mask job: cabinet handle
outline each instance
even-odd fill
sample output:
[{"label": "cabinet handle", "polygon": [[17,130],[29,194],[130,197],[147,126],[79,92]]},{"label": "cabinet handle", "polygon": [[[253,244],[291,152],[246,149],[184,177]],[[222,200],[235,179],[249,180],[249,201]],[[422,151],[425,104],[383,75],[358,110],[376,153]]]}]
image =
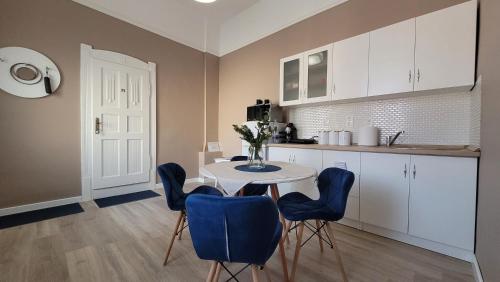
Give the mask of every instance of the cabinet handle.
[{"label": "cabinet handle", "polygon": [[333,87],[333,94],[335,94],[336,90],[336,86],[334,82]]},{"label": "cabinet handle", "polygon": [[289,155],[289,158],[288,162],[291,163],[291,155]]},{"label": "cabinet handle", "polygon": [[404,171],[404,176],[406,179],[407,175],[407,166],[405,163],[405,167],[403,173]]},{"label": "cabinet handle", "polygon": [[418,68],[417,73],[417,82],[421,81],[420,80],[420,71]]},{"label": "cabinet handle", "polygon": [[295,163],[295,159],[296,157],[297,156],[293,155],[293,159],[292,162]]},{"label": "cabinet handle", "polygon": [[413,173],[413,177],[415,180],[416,174],[416,166],[414,163]]},{"label": "cabinet handle", "polygon": [[408,79],[409,83],[411,83],[411,81],[412,73],[410,69],[409,72],[409,81]]}]

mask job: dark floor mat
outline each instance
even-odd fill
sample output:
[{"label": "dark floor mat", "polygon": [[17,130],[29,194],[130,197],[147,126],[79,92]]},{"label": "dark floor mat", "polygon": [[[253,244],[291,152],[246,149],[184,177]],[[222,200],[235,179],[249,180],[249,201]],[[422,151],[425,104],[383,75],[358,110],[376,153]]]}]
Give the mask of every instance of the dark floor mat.
[{"label": "dark floor mat", "polygon": [[161,195],[157,193],[150,190],[145,190],[147,191],[144,191],[115,196],[98,199],[94,200],[98,207],[101,208],[117,205],[130,202],[146,199],[159,196]]},{"label": "dark floor mat", "polygon": [[55,218],[78,213],[85,212],[79,203],[71,204],[65,205],[49,208],[9,215],[0,217],[0,229],[2,229],[26,224]]}]

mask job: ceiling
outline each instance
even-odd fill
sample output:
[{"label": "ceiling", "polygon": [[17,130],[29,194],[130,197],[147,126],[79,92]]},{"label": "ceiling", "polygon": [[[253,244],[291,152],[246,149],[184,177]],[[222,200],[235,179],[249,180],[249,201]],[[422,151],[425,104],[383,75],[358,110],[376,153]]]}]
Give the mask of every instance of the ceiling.
[{"label": "ceiling", "polygon": [[[301,20],[348,0],[316,0],[312,1],[296,0],[219,0],[210,4],[199,3],[191,0],[72,0],[76,2],[152,32],[199,50],[221,56],[244,46]],[[287,12],[283,13],[283,6],[287,6]]]}]

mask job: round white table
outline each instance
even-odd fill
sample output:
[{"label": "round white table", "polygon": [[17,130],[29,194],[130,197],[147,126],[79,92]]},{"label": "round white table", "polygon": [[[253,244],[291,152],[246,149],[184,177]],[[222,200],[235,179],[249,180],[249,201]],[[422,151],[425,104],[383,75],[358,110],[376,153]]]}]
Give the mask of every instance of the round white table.
[{"label": "round white table", "polygon": [[[242,165],[247,163],[247,161],[240,161],[238,162],[225,162],[209,164],[200,169],[200,174],[205,177],[215,180],[229,196],[244,194],[243,187],[247,184],[269,184],[272,198],[276,202],[279,198],[279,192],[277,184],[298,181],[317,176],[316,170],[312,168],[284,162],[264,162],[267,164],[277,166],[282,169],[272,172],[246,172],[235,169],[236,166]],[[289,281],[287,266],[283,241],[286,236],[283,236],[279,243],[279,248],[285,281]],[[280,220],[285,230],[285,222],[284,218],[280,213]]]}]

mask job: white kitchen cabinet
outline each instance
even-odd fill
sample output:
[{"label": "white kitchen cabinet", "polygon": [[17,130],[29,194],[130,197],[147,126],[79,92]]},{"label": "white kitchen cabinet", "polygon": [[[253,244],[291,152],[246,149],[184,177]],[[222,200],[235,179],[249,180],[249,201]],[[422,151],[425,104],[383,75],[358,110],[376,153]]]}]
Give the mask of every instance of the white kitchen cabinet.
[{"label": "white kitchen cabinet", "polygon": [[[322,150],[288,148],[274,147],[270,147],[268,151],[269,161],[278,161],[287,162],[309,167],[316,169],[318,175],[322,170]],[[311,178],[305,180],[288,183],[283,183],[279,184],[279,190],[281,195],[294,191],[300,192],[314,199],[319,198],[319,193],[315,179]]]},{"label": "white kitchen cabinet", "polygon": [[332,86],[332,67],[331,60],[333,44],[329,44],[329,45],[311,50],[304,53],[304,92],[303,103],[330,101],[331,100]]},{"label": "white kitchen cabinet", "polygon": [[340,41],[334,43],[332,60],[333,85],[333,100],[340,100],[354,98],[366,97],[367,95],[368,82],[369,44],[369,33],[366,33]]},{"label": "white kitchen cabinet", "polygon": [[418,237],[473,251],[474,245],[476,198],[477,159],[473,158],[439,157],[429,156],[411,156],[410,179],[409,216],[409,234]]},{"label": "white kitchen cabinet", "polygon": [[298,54],[280,60],[280,106],[287,106],[307,103],[329,101],[331,100],[332,86],[332,67],[331,60],[333,44],[328,45],[317,48]]},{"label": "white kitchen cabinet", "polygon": [[369,79],[368,96],[372,96],[397,93],[413,92],[414,75],[415,37],[415,18],[407,20],[370,32],[369,71]]},{"label": "white kitchen cabinet", "polygon": [[300,104],[303,96],[304,87],[303,86],[303,55],[302,53],[296,55],[281,59],[280,62],[280,106],[287,106]]},{"label": "white kitchen cabinet", "polygon": [[414,89],[417,91],[434,89],[463,87],[465,89],[469,88],[474,84],[475,68],[475,64],[477,1],[470,1],[441,10],[436,11],[416,18],[416,36],[415,61],[416,79]]},{"label": "white kitchen cabinet", "polygon": [[404,233],[408,232],[408,217],[409,175],[410,155],[370,153],[361,153],[360,212],[360,216],[361,222]]}]

